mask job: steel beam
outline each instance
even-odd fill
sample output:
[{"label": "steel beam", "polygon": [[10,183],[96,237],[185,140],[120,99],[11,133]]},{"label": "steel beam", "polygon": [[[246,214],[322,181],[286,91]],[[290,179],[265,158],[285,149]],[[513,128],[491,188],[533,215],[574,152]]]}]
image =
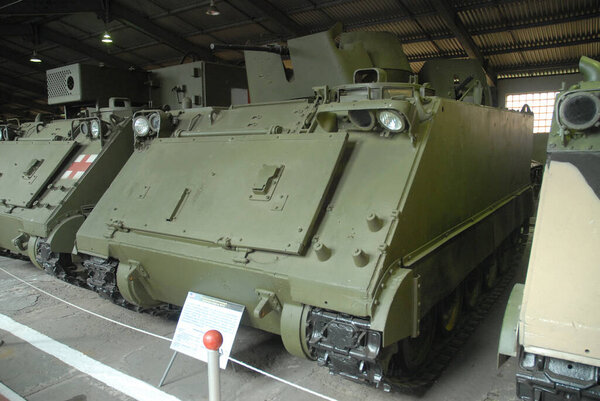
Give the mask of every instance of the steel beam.
[{"label": "steel beam", "polygon": [[213,55],[207,48],[199,46],[191,42],[167,29],[161,27],[135,10],[118,3],[111,3],[110,10],[111,15],[120,21],[124,24],[144,33],[149,36],[164,43],[173,48],[183,53],[194,53],[204,59],[213,59]]},{"label": "steel beam", "polygon": [[546,64],[536,64],[514,67],[501,67],[497,70],[499,75],[516,74],[529,74],[542,72],[546,72],[560,70],[573,70],[578,71],[578,61],[573,61],[571,62],[562,63]]},{"label": "steel beam", "polygon": [[600,8],[596,8],[595,10],[590,10],[587,12],[575,15],[561,16],[549,16],[545,19],[538,18],[534,21],[528,21],[504,24],[500,26],[485,27],[481,27],[470,29],[470,35],[480,35],[503,32],[510,30],[516,30],[540,27],[544,27],[558,24],[590,19],[595,19],[600,18]]},{"label": "steel beam", "polygon": [[522,51],[532,51],[539,50],[562,47],[579,45],[583,44],[598,43],[599,39],[595,36],[590,38],[569,39],[560,41],[556,40],[551,43],[529,44],[518,44],[497,49],[488,49],[484,50],[484,55],[495,55],[512,53]]},{"label": "steel beam", "polygon": [[[96,12],[98,13],[103,11],[101,2],[98,0],[24,0],[0,9],[0,16],[32,15],[68,14],[91,12]],[[6,2],[7,3],[13,3],[15,0]]]},{"label": "steel beam", "polygon": [[24,119],[26,117],[25,114],[19,111],[4,107],[0,107],[0,122],[2,122],[6,119],[16,118],[20,119]]},{"label": "steel beam", "polygon": [[[548,49],[562,47],[572,46],[584,44],[597,43],[599,39],[595,38],[584,38],[582,39],[578,39],[562,41],[560,42],[556,41],[552,43],[526,44],[520,44],[498,49],[487,49],[482,52],[486,55],[494,55],[514,53],[521,51],[531,51]],[[440,56],[436,54],[427,54],[429,55],[409,56],[408,58],[410,62],[420,62],[438,58]],[[467,53],[462,54],[455,54],[448,57],[450,58],[468,57]]]},{"label": "steel beam", "polygon": [[43,39],[47,40],[85,55],[91,58],[109,65],[120,68],[127,69],[132,67],[136,68],[126,61],[106,53],[101,49],[84,44],[80,40],[70,37],[46,27],[39,27],[40,35]]},{"label": "steel beam", "polygon": [[28,81],[15,77],[8,77],[2,74],[0,77],[0,84],[24,91],[29,92],[36,95],[41,95],[45,96],[47,94],[46,89],[43,85],[36,83]]},{"label": "steel beam", "polygon": [[307,30],[296,22],[285,13],[283,12],[268,1],[264,0],[243,0],[244,3],[256,9],[262,14],[268,17],[271,21],[275,23],[281,31],[294,36],[301,36],[306,34]]},{"label": "steel beam", "polygon": [[0,105],[4,105],[13,104],[21,105],[30,110],[34,110],[54,113],[58,111],[58,107],[53,107],[46,104],[40,104],[36,102],[31,99],[18,96],[6,93],[0,93]]},{"label": "steel beam", "polygon": [[478,60],[479,62],[485,70],[488,77],[494,85],[496,80],[496,75],[487,64],[487,63],[481,51],[475,43],[466,28],[460,20],[451,5],[445,0],[430,0],[431,3],[437,11],[440,16],[444,21],[450,30],[455,36],[469,57]]},{"label": "steel beam", "polygon": [[33,35],[33,30],[31,26],[27,24],[0,24],[0,36],[29,36]]},{"label": "steel beam", "polygon": [[405,4],[403,0],[397,0],[396,3],[399,6],[403,13],[410,17],[415,24],[419,27],[427,41],[429,41],[442,56],[444,53],[429,33],[421,24],[416,16],[412,12]]},{"label": "steel beam", "polygon": [[[552,26],[557,24],[589,19],[600,18],[600,8],[591,11],[575,15],[563,16],[547,16],[547,18],[542,20],[530,21],[524,21],[496,26],[468,28],[470,36],[476,36],[495,33],[538,27]],[[346,27],[354,29],[358,28],[371,26],[376,24],[395,23],[410,19],[409,15],[395,16],[384,16],[371,18],[366,22],[362,20],[345,24]],[[416,34],[411,36],[401,37],[400,40],[405,44],[425,42],[431,40],[440,40],[454,38],[454,34],[450,33],[432,33],[427,36],[422,34]],[[413,16],[415,17],[432,15],[430,13],[420,13]]]}]

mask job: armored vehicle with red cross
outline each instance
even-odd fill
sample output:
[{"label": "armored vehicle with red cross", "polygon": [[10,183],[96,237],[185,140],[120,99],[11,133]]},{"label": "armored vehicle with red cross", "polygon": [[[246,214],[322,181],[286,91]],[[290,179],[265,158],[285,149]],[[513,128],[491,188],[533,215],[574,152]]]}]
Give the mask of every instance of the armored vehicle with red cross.
[{"label": "armored vehicle with red cross", "polygon": [[[130,99],[142,101],[144,94],[144,74],[78,64],[74,64],[47,71],[48,103],[64,105],[64,115],[52,120],[38,115],[35,121],[4,127],[5,140],[0,145],[0,248],[5,255],[28,257],[37,266],[62,277],[65,269],[75,269],[71,256],[75,233],[89,212],[128,158],[132,151],[132,134],[130,121],[134,111]],[[110,75],[115,84],[105,86],[120,97],[109,97],[104,90],[95,90],[93,86]]]},{"label": "armored vehicle with red cross", "polygon": [[[58,277],[83,286],[87,285],[73,252],[76,232],[127,160],[133,151],[134,139],[131,120],[136,110],[154,104],[165,109],[198,107],[210,102],[219,105],[229,105],[236,90],[246,90],[244,68],[197,62],[163,68],[149,72],[129,71],[79,64],[68,65],[47,71],[48,103],[64,105],[64,118],[47,121],[40,116],[33,122],[0,127],[1,132],[6,138],[0,145],[0,251],[10,256],[28,257],[37,266]],[[206,81],[217,87],[206,88]]]}]

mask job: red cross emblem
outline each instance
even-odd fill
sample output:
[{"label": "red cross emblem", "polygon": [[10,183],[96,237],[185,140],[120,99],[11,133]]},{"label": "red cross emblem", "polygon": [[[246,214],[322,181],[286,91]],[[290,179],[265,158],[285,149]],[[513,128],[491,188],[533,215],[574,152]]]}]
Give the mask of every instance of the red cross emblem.
[{"label": "red cross emblem", "polygon": [[75,160],[70,166],[64,173],[60,179],[74,179],[76,180],[80,178],[93,162],[94,162],[98,155],[96,154],[91,154],[87,155],[83,154],[78,156]]}]

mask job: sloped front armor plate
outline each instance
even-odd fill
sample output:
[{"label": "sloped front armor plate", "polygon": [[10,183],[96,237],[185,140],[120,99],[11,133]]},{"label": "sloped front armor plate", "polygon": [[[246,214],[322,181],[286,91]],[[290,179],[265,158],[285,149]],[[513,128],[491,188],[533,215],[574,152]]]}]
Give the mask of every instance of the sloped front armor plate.
[{"label": "sloped front armor plate", "polygon": [[24,141],[1,142],[0,147],[0,199],[4,199],[7,204],[20,207],[30,207],[38,196],[42,192],[64,162],[71,154],[77,143],[73,141]]},{"label": "sloped front armor plate", "polygon": [[[103,203],[97,206],[110,211],[111,219],[107,224],[123,223],[124,228],[215,243],[227,247],[232,246],[299,254],[306,243],[321,207],[346,141],[344,135],[279,137],[263,135],[252,135],[222,138],[181,138],[156,140],[146,151],[134,154],[110,189],[110,198],[118,197],[120,205]],[[257,178],[268,181],[268,190],[258,199],[255,190]],[[263,177],[266,166],[277,166],[269,177]]]}]

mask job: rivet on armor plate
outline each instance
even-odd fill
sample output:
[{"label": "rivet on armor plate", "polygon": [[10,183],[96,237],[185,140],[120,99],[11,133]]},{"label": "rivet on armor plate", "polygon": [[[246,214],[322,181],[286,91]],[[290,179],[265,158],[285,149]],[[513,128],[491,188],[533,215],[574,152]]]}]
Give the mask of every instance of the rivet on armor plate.
[{"label": "rivet on armor plate", "polygon": [[352,254],[354,262],[357,267],[363,267],[368,264],[369,258],[367,254],[362,250],[358,248]]}]

